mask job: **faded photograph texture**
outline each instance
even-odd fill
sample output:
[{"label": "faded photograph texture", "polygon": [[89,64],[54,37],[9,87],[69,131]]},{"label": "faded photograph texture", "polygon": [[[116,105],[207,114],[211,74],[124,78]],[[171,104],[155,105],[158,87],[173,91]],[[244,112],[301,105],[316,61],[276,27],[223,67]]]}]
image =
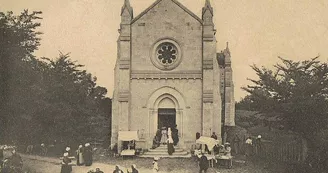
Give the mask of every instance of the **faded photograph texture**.
[{"label": "faded photograph texture", "polygon": [[52,1],[30,0],[0,0],[0,168],[0,173],[145,173],[149,172],[176,173],[325,173],[328,169],[328,65],[328,1],[323,0],[311,1],[229,0],[61,0]]}]

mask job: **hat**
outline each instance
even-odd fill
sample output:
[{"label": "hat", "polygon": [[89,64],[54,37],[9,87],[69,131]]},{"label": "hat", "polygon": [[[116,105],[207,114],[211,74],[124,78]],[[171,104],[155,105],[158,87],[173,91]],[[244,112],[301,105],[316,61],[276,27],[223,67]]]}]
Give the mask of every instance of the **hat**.
[{"label": "hat", "polygon": [[158,161],[159,159],[159,157],[154,157],[154,161]]},{"label": "hat", "polygon": [[68,153],[66,152],[62,155],[65,157],[69,156],[68,155]]},{"label": "hat", "polygon": [[82,148],[84,146],[80,145],[79,144],[79,148]]},{"label": "hat", "polygon": [[90,146],[90,143],[86,143],[85,145],[86,147]]},{"label": "hat", "polygon": [[228,142],[226,142],[225,145],[230,145],[230,143]]},{"label": "hat", "polygon": [[43,142],[41,145],[43,148],[45,146]]},{"label": "hat", "polygon": [[66,150],[67,152],[70,151],[70,147],[66,147]]},{"label": "hat", "polygon": [[257,135],[259,136],[256,138],[261,139],[261,135]]}]

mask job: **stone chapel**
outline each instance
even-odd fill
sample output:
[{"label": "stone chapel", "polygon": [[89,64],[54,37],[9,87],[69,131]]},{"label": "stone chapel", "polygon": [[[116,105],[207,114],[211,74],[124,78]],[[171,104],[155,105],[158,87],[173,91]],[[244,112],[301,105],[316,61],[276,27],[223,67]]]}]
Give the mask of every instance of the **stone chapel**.
[{"label": "stone chapel", "polygon": [[197,132],[204,136],[211,136],[213,131],[220,137],[223,126],[234,126],[235,111],[234,90],[231,63],[231,56],[228,46],[222,51],[217,51],[216,31],[213,21],[214,11],[209,0],[206,0],[202,10],[201,19],[177,0],[157,0],[149,7],[144,10],[140,15],[134,16],[132,7],[129,0],[125,0],[121,12],[121,21],[117,43],[117,59],[115,68],[114,87],[112,106],[112,125],[111,144],[118,143],[118,131],[138,131],[139,139],[136,144],[138,148],[150,148],[157,129],[164,127],[172,127],[176,125],[179,132],[179,146],[190,148],[195,141]]}]

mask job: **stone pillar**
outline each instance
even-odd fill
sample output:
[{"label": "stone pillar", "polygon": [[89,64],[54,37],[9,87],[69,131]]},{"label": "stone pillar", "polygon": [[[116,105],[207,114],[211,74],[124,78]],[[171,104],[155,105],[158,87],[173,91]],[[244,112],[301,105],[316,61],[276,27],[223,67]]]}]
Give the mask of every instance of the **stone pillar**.
[{"label": "stone pillar", "polygon": [[213,9],[209,1],[207,0],[202,10],[203,30],[203,87],[203,102],[202,125],[202,135],[209,136],[213,128],[213,103],[214,81],[214,74],[213,67],[214,59],[216,59],[216,43],[215,34],[216,32],[214,28],[213,17]]},{"label": "stone pillar", "polygon": [[[116,82],[114,90],[115,90],[115,103],[113,103],[115,106],[115,111],[113,111],[112,118],[114,120],[112,125],[118,128],[112,130],[119,131],[125,131],[130,130],[130,75],[131,43],[131,21],[133,17],[133,10],[130,4],[129,0],[125,0],[124,4],[121,10],[121,22],[119,32],[119,38],[117,43],[118,45],[118,56],[115,71],[116,75],[115,76],[115,82]],[[117,141],[118,147],[118,152],[120,153],[122,148],[121,143],[117,138],[112,141]],[[118,132],[114,132],[117,133],[112,135],[116,137]]]}]

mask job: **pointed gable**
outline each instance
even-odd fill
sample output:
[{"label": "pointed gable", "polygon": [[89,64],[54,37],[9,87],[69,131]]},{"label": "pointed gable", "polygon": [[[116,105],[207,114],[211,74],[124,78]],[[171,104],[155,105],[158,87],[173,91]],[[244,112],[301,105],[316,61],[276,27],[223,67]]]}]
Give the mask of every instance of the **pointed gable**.
[{"label": "pointed gable", "polygon": [[125,9],[127,9],[128,12],[131,17],[133,18],[133,9],[130,4],[129,0],[125,0],[124,3],[124,4],[121,9],[121,17],[123,14]]},{"label": "pointed gable", "polygon": [[205,5],[202,10],[202,15],[204,15],[204,14],[208,9],[213,17],[213,7],[211,5],[210,0],[206,0]]},{"label": "pointed gable", "polygon": [[[196,15],[191,11],[188,9],[186,7],[176,0],[167,0],[172,2],[178,6],[191,16],[201,23],[203,23],[203,21]],[[156,0],[154,3],[142,12],[132,20],[131,24],[135,22],[147,13],[158,4],[162,1],[164,0]]]}]

